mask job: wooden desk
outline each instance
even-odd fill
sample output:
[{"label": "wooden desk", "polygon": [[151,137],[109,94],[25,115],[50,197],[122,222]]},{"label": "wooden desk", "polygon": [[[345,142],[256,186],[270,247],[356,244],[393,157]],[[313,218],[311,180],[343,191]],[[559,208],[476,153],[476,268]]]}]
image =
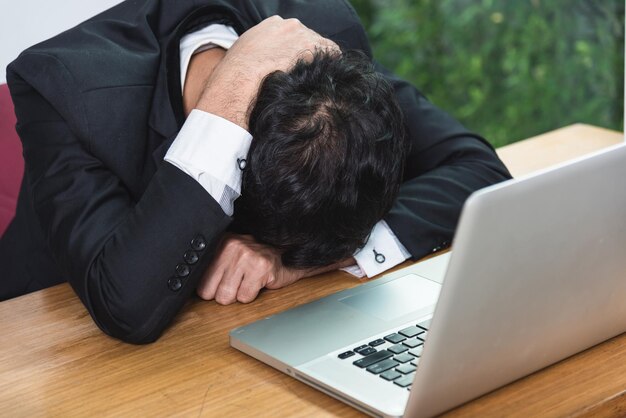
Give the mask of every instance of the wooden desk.
[{"label": "wooden desk", "polygon": [[[264,292],[253,304],[225,306],[194,300],[180,314],[173,325],[158,342],[148,346],[134,346],[121,343],[106,336],[98,330],[69,286],[65,284],[0,303],[0,416],[197,416],[214,417],[237,416],[273,417],[282,416],[314,417],[332,416],[351,417],[362,416],[359,412],[229,347],[228,330],[339,290],[358,285],[359,281],[344,273],[332,273],[301,281],[285,289]],[[450,416],[573,416],[626,415],[626,333],[496,391],[451,412]],[[516,175],[530,171],[622,141],[620,133],[583,125],[575,125],[499,149],[499,154]]]}]

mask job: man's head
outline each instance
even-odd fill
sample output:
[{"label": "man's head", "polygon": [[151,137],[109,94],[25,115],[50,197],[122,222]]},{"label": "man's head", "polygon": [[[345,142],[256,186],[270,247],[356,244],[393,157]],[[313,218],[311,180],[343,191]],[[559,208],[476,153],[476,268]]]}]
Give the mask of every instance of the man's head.
[{"label": "man's head", "polygon": [[397,192],[401,180],[406,143],[401,113],[389,85],[362,54],[352,53],[337,54],[317,53],[312,62],[300,61],[290,72],[275,72],[266,77],[260,88],[256,101],[250,113],[249,126],[253,139],[243,176],[241,198],[236,201],[235,218],[240,228],[250,233],[259,241],[277,248],[282,251],[282,261],[285,266],[302,268],[324,266],[348,257],[365,243],[372,228],[389,210]]}]

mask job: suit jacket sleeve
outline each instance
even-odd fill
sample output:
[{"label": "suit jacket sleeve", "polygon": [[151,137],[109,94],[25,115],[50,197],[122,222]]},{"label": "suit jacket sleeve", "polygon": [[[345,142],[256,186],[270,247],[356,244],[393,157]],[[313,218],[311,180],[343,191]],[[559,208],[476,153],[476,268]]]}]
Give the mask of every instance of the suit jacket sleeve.
[{"label": "suit jacket sleeve", "polygon": [[397,199],[385,219],[392,230],[414,258],[420,258],[429,253],[437,251],[450,245],[464,201],[476,190],[510,178],[510,174],[489,143],[479,136],[472,133],[449,115],[432,104],[416,89],[376,63],[377,69],[386,76],[395,89],[397,98],[403,111],[410,148],[405,164],[404,178]]},{"label": "suit jacket sleeve", "polygon": [[[34,208],[49,245],[60,267],[99,327],[107,334],[132,343],[144,343],[156,340],[193,291],[211,257],[220,235],[230,222],[217,203],[192,178],[168,163],[162,162],[139,200],[134,199],[121,181],[99,160],[89,152],[89,143],[80,134],[75,122],[70,123],[68,115],[80,113],[79,99],[66,97],[74,93],[71,75],[54,57],[43,54],[24,55],[8,69],[7,75],[18,118],[17,129],[23,143],[26,166],[25,180],[30,183]],[[74,108],[65,107],[67,103],[73,103]]]}]

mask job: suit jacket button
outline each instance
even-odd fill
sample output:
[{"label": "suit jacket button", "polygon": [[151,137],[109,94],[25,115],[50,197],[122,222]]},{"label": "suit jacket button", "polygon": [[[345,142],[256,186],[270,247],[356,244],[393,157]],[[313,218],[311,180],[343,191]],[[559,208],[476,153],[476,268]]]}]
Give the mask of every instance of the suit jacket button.
[{"label": "suit jacket button", "polygon": [[169,289],[173,291],[177,291],[181,289],[182,287],[182,282],[180,278],[170,278],[168,281],[168,285]]},{"label": "suit jacket button", "polygon": [[196,252],[190,250],[186,252],[185,253],[183,257],[186,263],[190,265],[191,265],[195,264],[198,260],[199,258]]},{"label": "suit jacket button", "polygon": [[191,242],[191,248],[196,251],[201,251],[205,249],[206,247],[206,242],[203,236],[199,235],[198,234]]},{"label": "suit jacket button", "polygon": [[176,275],[179,277],[185,277],[189,275],[190,273],[190,269],[188,265],[184,264],[178,264],[176,267]]}]

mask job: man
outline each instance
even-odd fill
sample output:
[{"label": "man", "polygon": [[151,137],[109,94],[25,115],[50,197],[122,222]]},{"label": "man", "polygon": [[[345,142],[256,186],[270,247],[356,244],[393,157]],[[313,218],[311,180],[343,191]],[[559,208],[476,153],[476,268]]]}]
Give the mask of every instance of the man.
[{"label": "man", "polygon": [[318,272],[354,264],[352,252],[366,274],[375,275],[410,256],[418,257],[449,245],[463,200],[473,191],[510,176],[488,144],[426,101],[416,90],[377,66],[375,72],[347,50],[358,50],[372,59],[365,33],[351,7],[345,1],[283,2],[206,0],[202,1],[129,0],[65,33],[27,50],[7,68],[27,165],[16,217],[0,243],[0,257],[9,282],[33,290],[67,278],[100,328],[109,335],[137,344],[156,340],[192,292],[221,303],[250,302],[263,287],[277,288]]}]

